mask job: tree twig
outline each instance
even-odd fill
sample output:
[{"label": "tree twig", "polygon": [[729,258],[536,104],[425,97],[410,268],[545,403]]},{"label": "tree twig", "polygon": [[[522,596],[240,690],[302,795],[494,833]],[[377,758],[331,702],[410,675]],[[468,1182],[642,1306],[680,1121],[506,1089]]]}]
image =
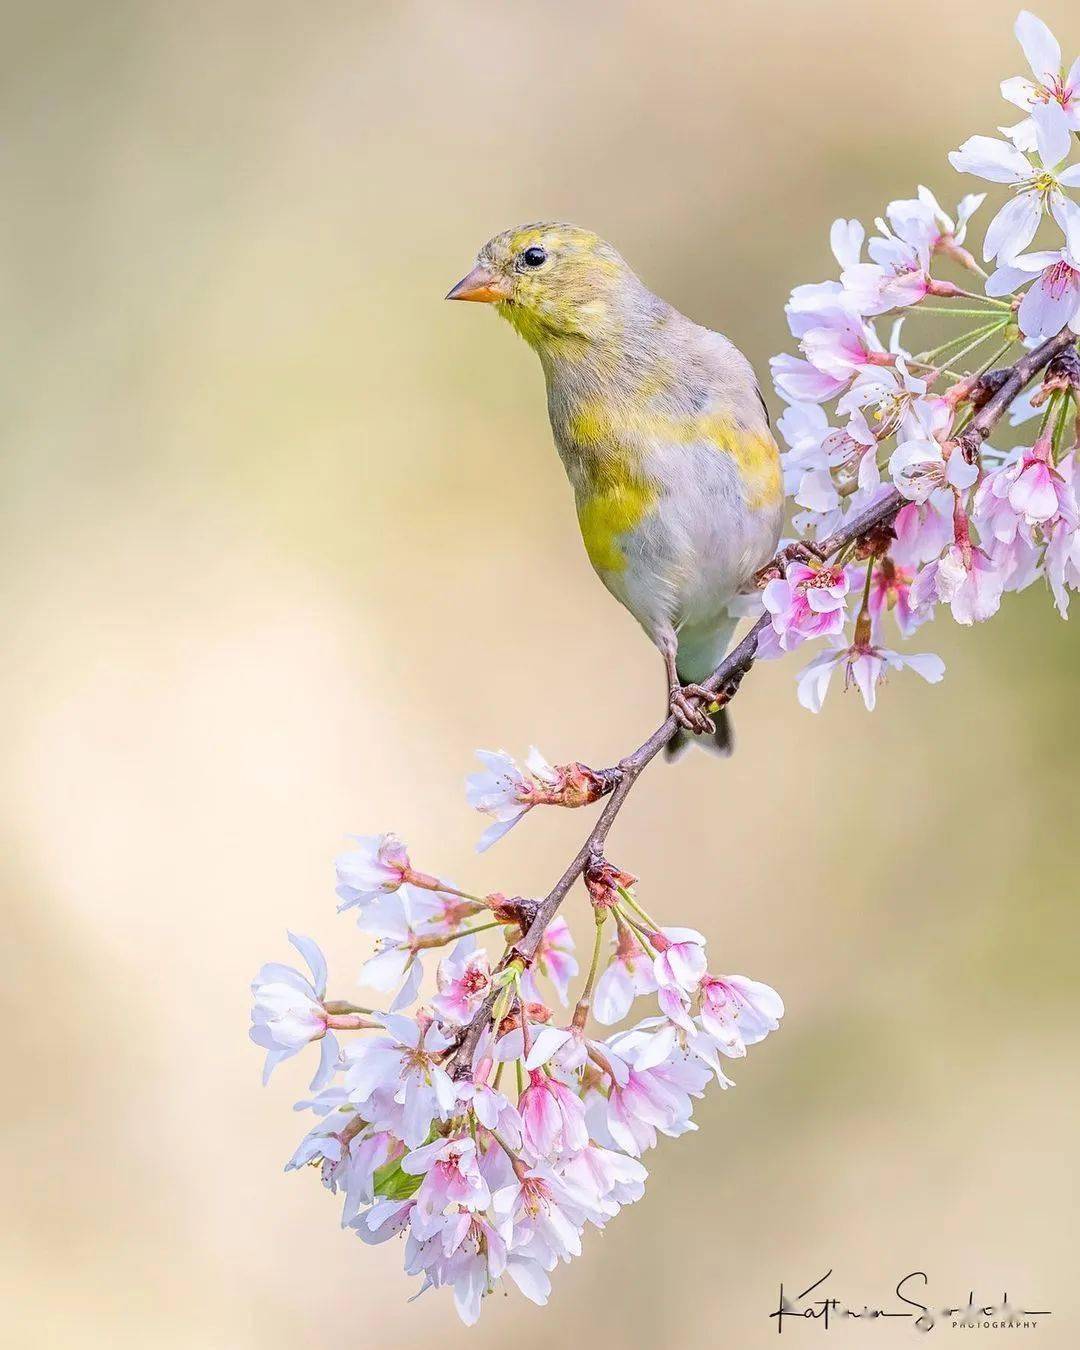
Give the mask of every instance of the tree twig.
[{"label": "tree twig", "polygon": [[[526,967],[534,960],[545,931],[571,888],[594,860],[599,862],[611,827],[639,775],[673,737],[679,724],[673,714],[613,769],[602,771],[614,785],[600,815],[575,857],[539,906],[525,934],[506,951],[497,969],[503,970],[516,961]],[[1067,328],[1014,362],[1007,377],[966,426],[957,441],[955,452],[973,458],[991,431],[1029,381],[1078,338]],[[893,487],[877,501],[852,517],[826,539],[803,545],[824,561],[877,528],[889,524],[907,500]],[[706,689],[730,699],[755,660],[759,636],[770,620],[767,614],[762,616],[703,684]],[[476,1046],[490,1020],[498,992],[496,988],[473,1017],[452,1057],[451,1069],[455,1077],[469,1076]],[[781,569],[788,558],[783,550],[772,562]]]}]

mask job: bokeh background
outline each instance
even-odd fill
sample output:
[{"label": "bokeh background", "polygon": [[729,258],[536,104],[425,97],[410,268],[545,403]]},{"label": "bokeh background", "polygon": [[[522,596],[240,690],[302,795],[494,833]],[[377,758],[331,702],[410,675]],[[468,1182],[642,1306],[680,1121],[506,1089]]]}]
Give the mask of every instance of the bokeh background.
[{"label": "bokeh background", "polygon": [[[975,632],[936,622],[921,643],[947,659],[946,683],[895,680],[873,717],[836,691],[815,719],[793,697],[797,659],[756,672],[737,703],[741,750],[729,765],[698,755],[643,779],[610,842],[654,911],[708,931],[718,967],[767,978],[787,997],[785,1028],[732,1071],[739,1087],[702,1103],[699,1132],[654,1153],[651,1192],[559,1274],[548,1310],[497,1298],[470,1334],[439,1294],[408,1307],[398,1245],[362,1249],[313,1175],[280,1172],[305,1122],[289,1110],[307,1083],[295,1061],[264,1091],[246,1029],[249,980],[262,960],[285,958],[287,924],[320,940],[346,993],[367,948],[348,917],[335,917],[330,861],[348,831],[399,830],[423,864],[478,887],[542,893],[581,838],[583,815],[538,817],[480,860],[460,784],[478,744],[609,764],[650,730],[660,710],[657,659],[589,572],[547,426],[534,356],[486,311],[440,301],[490,233],[524,219],[569,217],[613,239],[660,294],[740,342],[759,365],[785,342],[781,306],[791,285],[828,274],[827,227],[837,213],[867,219],[924,180],[951,203],[966,189],[943,158],[963,137],[1010,119],[996,82],[1024,68],[1010,31],[1017,0],[954,4],[502,3],[41,3],[4,6],[0,123],[4,404],[1,682],[4,928],[4,1342],[27,1347],[289,1350],[300,1345],[539,1347],[572,1337],[600,1346],[764,1347],[780,1281],[800,1287],[835,1267],[833,1292],[852,1303],[885,1299],[900,1275],[927,1270],[935,1302],[1012,1297],[1055,1314],[1031,1335],[1047,1346],[1076,1345],[1078,1051],[1077,635],[1036,587]],[[916,1333],[895,1323],[836,1328],[846,1346],[886,1346]],[[1070,0],[1040,3],[1072,56],[1080,31]]]}]

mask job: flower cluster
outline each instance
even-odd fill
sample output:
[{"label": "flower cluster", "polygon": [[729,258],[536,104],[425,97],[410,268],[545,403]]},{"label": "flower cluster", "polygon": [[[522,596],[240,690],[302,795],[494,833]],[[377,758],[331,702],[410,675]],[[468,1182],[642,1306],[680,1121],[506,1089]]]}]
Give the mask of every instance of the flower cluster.
[{"label": "flower cluster", "polygon": [[[778,1026],[784,1005],[772,988],[742,976],[710,974],[704,936],[692,929],[657,925],[634,896],[634,878],[598,858],[585,873],[595,932],[591,963],[572,1013],[557,1015],[547,986],[564,1006],[577,968],[569,927],[559,916],[547,925],[529,960],[518,953],[533,914],[527,902],[472,895],[415,869],[401,840],[385,835],[365,838],[337,860],[338,894],[377,947],[360,972],[361,983],[387,996],[384,1010],[326,998],[326,962],[311,939],[289,936],[311,969],[310,977],[285,965],[265,965],[255,980],[251,1036],[267,1053],[265,1078],[279,1062],[317,1041],[321,1052],[310,1099],[298,1104],[316,1118],[286,1167],[318,1166],[325,1186],[343,1199],[342,1223],[369,1244],[405,1233],[404,1270],[422,1280],[421,1290],[448,1285],[462,1320],[475,1323],[485,1296],[507,1279],[534,1303],[546,1302],[553,1268],[581,1253],[585,1229],[604,1227],[622,1208],[642,1197],[648,1173],[640,1158],[659,1141],[695,1129],[692,1109],[710,1081],[730,1087],[720,1057],[736,1058]],[[434,993],[420,1002],[423,956],[437,947],[445,950],[434,971]],[[500,928],[508,946],[494,963],[477,935]],[[602,1029],[623,1022],[640,996],[653,1002],[635,1024],[604,1035]],[[521,773],[512,761],[499,759],[497,771],[514,782]],[[470,785],[470,798],[483,808],[485,798]]]},{"label": "flower cluster", "polygon": [[[945,605],[962,625],[984,620],[996,613],[1003,595],[1045,577],[1062,616],[1080,580],[1080,536],[1074,483],[1080,365],[1075,343],[1065,343],[1034,395],[1015,404],[1014,419],[1042,418],[1029,443],[1007,450],[965,445],[962,434],[1000,385],[999,369],[1014,348],[1030,348],[1080,326],[1080,206],[1069,193],[1080,187],[1080,162],[1071,163],[1080,130],[1080,58],[1066,72],[1059,45],[1044,23],[1024,11],[1015,28],[1033,75],[1005,80],[1001,93],[1027,115],[1000,138],[974,135],[948,157],[956,170],[1011,189],[982,236],[983,267],[970,250],[970,225],[987,194],[967,195],[951,216],[925,186],[912,199],[889,202],[870,239],[857,220],[836,220],[830,236],[839,279],[795,287],[785,313],[801,354],[780,354],[771,362],[775,388],[788,405],[778,423],[785,442],[785,485],[799,509],[794,522],[808,542],[807,561],[768,581],[762,596],[769,617],[758,655],[774,657],[818,636],[829,644],[798,676],[799,702],[818,712],[835,671],[842,668],[872,709],[878,685],[888,670],[908,668],[934,682],[945,669],[936,655],[902,655],[888,646],[884,618],[892,613],[904,639]],[[813,556],[813,546],[895,491],[903,500],[890,528],[849,544],[827,565]],[[926,321],[955,326],[937,346],[917,347],[907,332]],[[968,287],[940,273],[969,273]],[[1049,247],[1032,248],[1041,230]]]}]

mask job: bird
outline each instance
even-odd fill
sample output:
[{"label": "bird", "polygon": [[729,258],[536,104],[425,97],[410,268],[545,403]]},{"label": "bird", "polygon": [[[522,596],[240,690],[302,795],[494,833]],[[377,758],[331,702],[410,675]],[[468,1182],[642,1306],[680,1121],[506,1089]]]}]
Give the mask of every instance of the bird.
[{"label": "bird", "polygon": [[590,230],[563,223],[540,221],[495,234],[480,250],[470,271],[448,292],[447,299],[490,304],[537,353],[545,378],[553,439],[573,489],[579,525],[590,563],[607,589],[634,617],[663,657],[668,707],[677,727],[665,750],[673,759],[694,739],[722,754],[731,754],[734,742],[724,697],[701,687],[725,656],[737,622],[727,607],[774,555],[780,535],[784,496],[779,455],[753,366],[728,337],[696,323],[649,290],[615,248]]}]

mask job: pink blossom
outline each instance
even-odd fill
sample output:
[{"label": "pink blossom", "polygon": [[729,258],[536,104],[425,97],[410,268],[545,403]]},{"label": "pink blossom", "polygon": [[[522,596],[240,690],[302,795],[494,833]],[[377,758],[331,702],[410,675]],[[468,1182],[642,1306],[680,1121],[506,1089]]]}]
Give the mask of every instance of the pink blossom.
[{"label": "pink blossom", "polygon": [[766,629],[759,640],[759,655],[767,657],[791,650],[810,638],[833,635],[842,631],[846,616],[845,606],[849,583],[845,570],[838,566],[814,568],[801,564],[790,564],[786,577],[771,581],[763,588],[763,603],[771,618],[770,628]]},{"label": "pink blossom", "polygon": [[1080,531],[1075,524],[1060,518],[1052,528],[1045,558],[1046,573],[1057,608],[1062,618],[1068,618],[1069,599],[1068,590],[1080,590]]},{"label": "pink blossom", "polygon": [[731,1057],[744,1057],[747,1047],[765,1038],[768,1033],[777,1030],[785,1008],[780,996],[769,986],[740,975],[717,977],[706,975],[701,982],[701,1019],[703,1028],[722,1052]]},{"label": "pink blossom", "polygon": [[469,1021],[486,996],[491,984],[490,960],[486,951],[477,946],[475,938],[464,938],[457,943],[453,953],[439,963],[436,976],[438,992],[431,1002],[432,1008],[444,1022],[463,1025]]},{"label": "pink blossom", "polygon": [[400,1160],[406,1150],[400,1140],[389,1131],[376,1130],[369,1126],[349,1142],[341,1165],[334,1179],[337,1187],[345,1193],[341,1221],[343,1226],[350,1224],[364,1204],[374,1204],[376,1198],[374,1189],[376,1172],[389,1164]]},{"label": "pink blossom", "polygon": [[984,621],[994,615],[999,607],[1005,578],[982,548],[952,544],[942,555],[940,559],[927,565],[916,579],[911,592],[912,602],[916,609],[939,602],[949,604],[954,619],[963,625]]},{"label": "pink blossom", "polygon": [[674,1127],[680,1120],[677,1101],[666,1090],[656,1075],[649,1070],[638,1071],[631,1069],[622,1083],[613,1083],[605,1105],[605,1124],[611,1140],[619,1148],[635,1158],[657,1143],[657,1131]]},{"label": "pink blossom", "polygon": [[409,1175],[424,1177],[415,1197],[416,1207],[412,1221],[414,1231],[420,1238],[441,1226],[429,1222],[441,1217],[448,1206],[455,1205],[467,1210],[484,1210],[491,1203],[491,1194],[478,1169],[475,1141],[468,1137],[452,1137],[437,1140],[408,1152],[401,1161],[402,1170]]},{"label": "pink blossom", "polygon": [[1009,263],[1028,248],[1036,234],[1044,209],[1052,214],[1063,229],[1067,229],[1071,204],[1062,189],[1080,185],[1080,164],[1060,171],[1058,167],[1071,150],[1072,135],[1062,108],[1056,103],[1041,103],[1031,110],[1040,162],[1033,164],[1015,144],[978,134],[966,140],[957,151],[950,152],[949,159],[956,170],[1010,186],[1014,193],[989,223],[984,240],[984,257]]},{"label": "pink blossom", "polygon": [[815,368],[847,383],[863,365],[891,365],[895,358],[890,354],[883,351],[871,328],[853,317],[843,316],[839,321],[809,330],[803,337],[800,345],[806,357]]},{"label": "pink blossom", "polygon": [[508,1232],[482,1214],[465,1210],[451,1216],[431,1235],[422,1237],[410,1230],[405,1251],[405,1273],[424,1276],[423,1290],[448,1286],[452,1289],[456,1311],[465,1325],[474,1325],[479,1318],[484,1298],[494,1290],[503,1275],[511,1276],[522,1291],[535,1302],[544,1303],[551,1289],[546,1274],[538,1264],[521,1255],[511,1258],[507,1246]]},{"label": "pink blossom", "polygon": [[[1065,123],[1073,132],[1080,132],[1080,57],[1075,61],[1067,74],[1063,73],[1061,48],[1053,34],[1044,22],[1029,12],[1022,11],[1016,21],[1015,32],[1033,73],[1034,80],[1019,76],[1002,81],[1001,94],[1010,102],[1028,112],[1039,105],[1054,102],[1061,108]],[[1020,149],[1031,150],[1036,146],[1036,131],[1030,116],[1009,131],[1009,135]]]},{"label": "pink blossom", "polygon": [[367,905],[378,895],[395,891],[410,874],[410,862],[406,846],[395,835],[389,833],[376,836],[354,837],[358,848],[340,855],[335,861],[338,882],[337,893],[342,902],[338,910]]},{"label": "pink blossom", "polygon": [[975,483],[978,475],[978,465],[968,463],[962,454],[955,450],[946,456],[942,443],[929,435],[901,439],[889,460],[889,472],[901,493],[910,500],[920,503],[926,502],[932,494],[942,489],[954,488],[959,491],[965,491]]},{"label": "pink blossom", "polygon": [[657,987],[652,961],[628,926],[620,924],[617,950],[597,981],[593,997],[592,1010],[597,1021],[604,1025],[611,1025],[620,1021],[627,1015],[635,998],[654,991]]},{"label": "pink blossom", "polygon": [[425,1143],[433,1118],[446,1119],[456,1101],[453,1083],[440,1063],[441,1053],[452,1043],[434,1022],[423,1022],[396,1014],[386,1014],[381,1019],[389,1034],[366,1039],[348,1050],[345,1080],[351,1102],[362,1109],[379,1094],[390,1097],[393,1104],[393,1118],[386,1122],[411,1149]]},{"label": "pink blossom", "polygon": [[267,1051],[263,1073],[264,1085],[279,1062],[296,1054],[312,1041],[322,1040],[320,1062],[311,1086],[314,1090],[329,1080],[338,1057],[338,1046],[335,1037],[328,1033],[328,1015],[323,1003],[326,990],[326,962],[320,949],[311,938],[289,932],[289,940],[306,961],[311,972],[310,980],[294,968],[278,963],[270,963],[262,967],[251,986],[254,997],[249,1035],[252,1041]]},{"label": "pink blossom", "polygon": [[1029,525],[1045,525],[1059,517],[1075,523],[1077,516],[1077,506],[1072,483],[1054,464],[1050,437],[1042,437],[1031,449],[1019,451],[1016,462],[995,475],[994,495],[998,496],[1006,489],[1010,508]]},{"label": "pink blossom", "polygon": [[375,1245],[389,1240],[408,1230],[415,1204],[411,1199],[404,1202],[386,1199],[377,1201],[371,1208],[354,1218],[351,1225],[362,1241],[369,1245]]},{"label": "pink blossom", "polygon": [[1077,317],[1080,313],[1080,207],[1071,225],[1065,247],[1055,250],[1044,250],[1022,255],[994,272],[986,283],[987,294],[992,296],[1009,295],[1024,286],[1028,286],[1017,312],[1017,323],[1025,336],[1037,340],[1054,336],[1067,326],[1077,327]]},{"label": "pink blossom", "polygon": [[466,781],[467,801],[473,808],[492,817],[493,823],[485,831],[477,845],[477,851],[483,852],[510,830],[533,805],[558,784],[559,772],[533,747],[529,750],[524,771],[505,751],[476,750],[476,757],[485,765],[484,770],[469,775]]},{"label": "pink blossom", "polygon": [[475,1071],[473,1077],[460,1079],[455,1084],[458,1105],[466,1111],[471,1110],[479,1123],[489,1130],[496,1131],[505,1142],[515,1148],[520,1146],[522,1135],[522,1124],[520,1116],[516,1108],[503,1093],[488,1085],[484,1080],[487,1068],[480,1066]]},{"label": "pink blossom", "polygon": [[[577,1154],[559,1160],[556,1165],[564,1180],[576,1190],[594,1198],[594,1206],[602,1209],[604,1217],[613,1217],[621,1206],[636,1202],[643,1195],[648,1174],[646,1168],[636,1159],[593,1142],[590,1147]],[[600,1226],[600,1221],[592,1217],[592,1221]]]},{"label": "pink blossom", "polygon": [[594,1188],[575,1187],[562,1178],[550,1166],[538,1165],[527,1170],[494,1196],[494,1211],[509,1223],[513,1232],[513,1248],[528,1248],[546,1268],[560,1260],[567,1261],[581,1254],[581,1231],[586,1221],[602,1222],[604,1214],[599,1197]]},{"label": "pink blossom", "polygon": [[656,953],[653,962],[653,971],[658,987],[680,989],[688,991],[695,989],[706,969],[705,938],[696,930],[680,927],[665,927],[649,936]]},{"label": "pink blossom", "polygon": [[873,569],[868,597],[868,606],[872,622],[876,630],[884,613],[893,612],[902,636],[909,637],[927,616],[917,614],[912,605],[910,595],[914,574],[913,569],[897,566],[888,555],[876,562]]},{"label": "pink blossom", "polygon": [[537,1158],[550,1157],[558,1153],[578,1151],[588,1145],[589,1134],[580,1097],[558,1079],[550,1077],[542,1070],[534,1069],[529,1074],[529,1084],[518,1101],[518,1109],[522,1119],[524,1142]]},{"label": "pink blossom", "polygon": [[833,397],[847,386],[848,380],[838,378],[820,370],[809,362],[787,354],[780,354],[769,359],[773,381],[780,395],[790,401],[822,402]]},{"label": "pink blossom", "polygon": [[889,552],[897,565],[912,569],[937,558],[954,537],[953,512],[953,500],[941,493],[924,503],[909,503],[900,509],[893,523],[896,539]]},{"label": "pink blossom", "polygon": [[857,643],[850,646],[839,644],[815,657],[798,677],[798,699],[802,706],[815,713],[821,710],[835,670],[843,665],[845,673],[845,691],[852,683],[859,689],[868,710],[872,711],[875,705],[877,687],[883,680],[889,668],[899,669],[910,668],[930,683],[937,683],[944,675],[944,664],[938,656],[930,654],[902,654],[867,643]]},{"label": "pink blossom", "polygon": [[877,440],[859,409],[852,414],[845,428],[832,429],[823,411],[816,404],[792,404],[780,418],[779,429],[791,448],[782,455],[786,491],[795,497],[797,504],[818,515],[835,511],[841,501],[836,479],[849,482],[855,475],[861,490],[874,486],[873,476],[877,471],[876,456]]},{"label": "pink blossom", "polygon": [[692,1000],[689,992],[676,984],[667,984],[659,987],[657,991],[657,1003],[663,1018],[674,1027],[688,1033],[694,1032],[694,1025],[690,1013]]},{"label": "pink blossom", "polygon": [[924,246],[933,251],[955,252],[957,246],[963,243],[971,217],[985,199],[986,193],[965,195],[958,204],[955,220],[944,211],[931,191],[920,185],[916,199],[898,200],[888,203],[885,214],[890,226],[897,236],[913,246]]},{"label": "pink blossom", "polygon": [[804,284],[793,288],[784,311],[793,337],[800,339],[810,330],[836,324],[842,325],[849,320],[858,318],[845,298],[839,281]]},{"label": "pink blossom", "polygon": [[1002,575],[1003,592],[1020,592],[1036,580],[1043,568],[1044,550],[1041,542],[1036,542],[1031,531],[1020,529],[1008,544],[994,539],[987,545],[987,553],[992,567]]},{"label": "pink blossom", "polygon": [[635,1157],[656,1144],[657,1132],[676,1137],[692,1128],[692,1098],[701,1096],[711,1074],[691,1054],[680,1047],[671,1027],[655,1034],[643,1026],[615,1034],[607,1043],[608,1058],[619,1074],[611,1084],[606,1104],[594,1108],[602,1112],[603,1123],[614,1145]]},{"label": "pink blossom", "polygon": [[845,269],[841,276],[845,296],[859,314],[873,316],[919,302],[932,290],[932,284],[929,273],[929,249],[925,244],[915,245],[891,235],[871,239],[868,249],[872,262],[858,263]]},{"label": "pink blossom", "polygon": [[574,954],[574,943],[567,921],[559,914],[549,925],[545,932],[532,966],[522,979],[522,987],[527,997],[536,1001],[541,1001],[533,976],[537,971],[550,979],[562,1004],[567,1005],[570,980],[578,973],[579,967]]},{"label": "pink blossom", "polygon": [[362,909],[358,925],[366,932],[376,937],[376,952],[362,965],[359,976],[360,983],[385,993],[396,991],[389,1010],[396,1012],[412,1003],[416,997],[423,974],[419,931],[425,915],[435,908],[424,893],[403,884],[396,892],[378,896]]},{"label": "pink blossom", "polygon": [[303,1138],[286,1165],[285,1171],[293,1171],[321,1161],[324,1181],[333,1189],[333,1174],[343,1157],[345,1150],[341,1137],[342,1128],[356,1119],[357,1113],[348,1101],[344,1087],[338,1083],[319,1089],[314,1098],[297,1103],[295,1109],[311,1109],[319,1117]]},{"label": "pink blossom", "polygon": [[980,537],[990,551],[996,545],[1012,545],[1022,524],[1021,517],[1010,501],[1009,495],[1015,476],[1010,466],[1003,466],[985,474],[975,494],[972,506],[972,519],[977,525]]}]

